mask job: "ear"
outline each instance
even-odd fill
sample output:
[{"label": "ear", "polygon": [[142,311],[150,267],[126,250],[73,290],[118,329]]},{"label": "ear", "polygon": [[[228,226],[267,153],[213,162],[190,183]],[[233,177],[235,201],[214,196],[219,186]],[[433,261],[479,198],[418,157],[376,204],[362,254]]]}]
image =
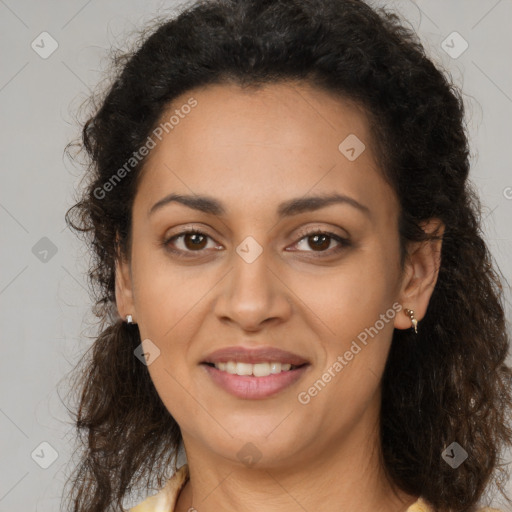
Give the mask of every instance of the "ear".
[{"label": "ear", "polygon": [[[437,281],[441,260],[442,237],[444,233],[445,227],[441,220],[435,218],[421,224],[422,229],[428,233],[436,233],[439,239],[411,243],[407,252],[404,273],[399,295],[399,301],[403,308],[413,310],[415,318],[419,322],[425,316],[431,296]],[[402,309],[395,317],[394,327],[400,329],[407,329],[412,327],[411,320]]]},{"label": "ear", "polygon": [[116,257],[115,272],[115,294],[117,310],[121,318],[125,319],[128,314],[133,315],[133,320],[136,324],[136,317],[133,296],[131,272],[129,261],[126,259],[118,251],[118,256]]}]

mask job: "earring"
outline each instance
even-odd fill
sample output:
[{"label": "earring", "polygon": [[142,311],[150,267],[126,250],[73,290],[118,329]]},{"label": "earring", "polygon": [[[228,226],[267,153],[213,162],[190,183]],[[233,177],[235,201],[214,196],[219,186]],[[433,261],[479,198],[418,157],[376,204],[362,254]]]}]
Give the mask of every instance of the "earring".
[{"label": "earring", "polygon": [[132,315],[128,314],[127,316],[126,314],[126,320],[127,324],[134,324]]},{"label": "earring", "polygon": [[405,314],[407,314],[410,318],[415,331],[416,334],[417,332],[417,324],[418,324],[417,320],[414,315],[414,311],[409,309],[404,309]]}]

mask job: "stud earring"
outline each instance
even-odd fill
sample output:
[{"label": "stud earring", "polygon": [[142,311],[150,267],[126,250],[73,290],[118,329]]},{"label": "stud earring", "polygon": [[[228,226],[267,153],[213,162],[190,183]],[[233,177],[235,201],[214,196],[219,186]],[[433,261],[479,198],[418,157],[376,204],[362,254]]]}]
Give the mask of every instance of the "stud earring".
[{"label": "stud earring", "polygon": [[126,315],[126,320],[127,324],[134,324],[132,315],[128,315],[130,314]]},{"label": "stud earring", "polygon": [[405,314],[408,315],[411,320],[412,324],[413,328],[414,326],[415,333],[417,333],[417,324],[418,324],[417,320],[414,315],[414,311],[409,309],[404,309]]}]

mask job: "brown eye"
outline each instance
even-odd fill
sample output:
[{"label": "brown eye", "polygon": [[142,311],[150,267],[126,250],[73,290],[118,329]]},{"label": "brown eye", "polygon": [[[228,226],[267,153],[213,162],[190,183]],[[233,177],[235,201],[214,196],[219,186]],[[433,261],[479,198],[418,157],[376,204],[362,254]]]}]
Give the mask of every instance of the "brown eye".
[{"label": "brown eye", "polygon": [[191,253],[202,253],[207,247],[208,241],[214,241],[211,237],[204,233],[193,229],[186,230],[163,241],[163,245],[170,251],[176,255],[186,257],[195,255]]},{"label": "brown eye", "polygon": [[[299,252],[311,252],[320,253],[318,257],[331,256],[338,253],[351,246],[350,240],[330,232],[326,232],[317,230],[307,232],[307,231],[300,234],[302,238],[294,245],[299,248]],[[331,243],[334,241],[337,247],[331,248]]]},{"label": "brown eye", "polygon": [[310,247],[314,248],[315,251],[318,250],[322,251],[328,249],[330,245],[331,239],[332,238],[325,234],[317,234],[313,235],[309,235],[307,238]]},{"label": "brown eye", "polygon": [[183,235],[182,234],[183,238],[184,244],[186,248],[191,250],[202,249],[205,247],[206,243],[205,243],[207,238],[205,235],[198,233],[188,233]]}]

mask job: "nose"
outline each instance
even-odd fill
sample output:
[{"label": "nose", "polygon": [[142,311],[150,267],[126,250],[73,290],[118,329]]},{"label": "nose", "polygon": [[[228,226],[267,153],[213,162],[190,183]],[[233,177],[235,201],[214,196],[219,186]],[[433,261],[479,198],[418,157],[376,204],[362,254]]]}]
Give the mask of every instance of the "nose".
[{"label": "nose", "polygon": [[222,322],[235,324],[245,331],[257,331],[272,323],[279,323],[287,321],[291,317],[292,303],[290,299],[290,291],[276,269],[271,268],[265,250],[263,250],[259,257],[250,263],[236,253],[233,256],[233,267],[223,281],[223,286],[219,288],[219,294],[214,307],[214,312]]}]

